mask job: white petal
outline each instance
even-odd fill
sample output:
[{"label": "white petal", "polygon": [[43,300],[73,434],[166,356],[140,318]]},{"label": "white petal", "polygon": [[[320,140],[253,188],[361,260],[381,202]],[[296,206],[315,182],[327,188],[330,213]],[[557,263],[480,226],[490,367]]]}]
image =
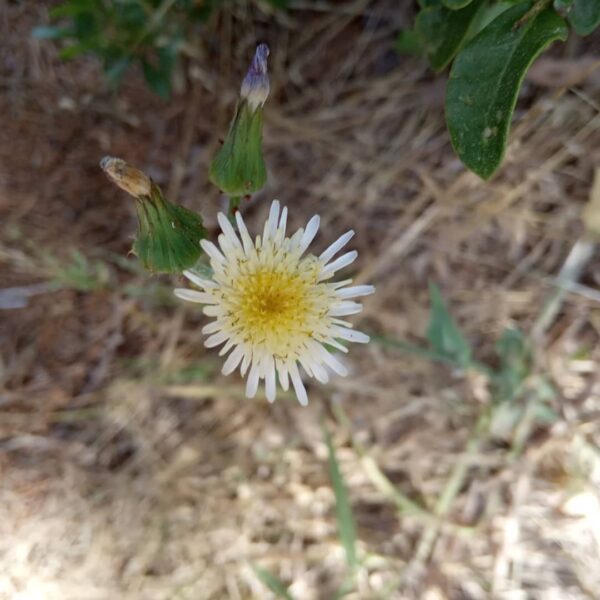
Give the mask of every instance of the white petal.
[{"label": "white petal", "polygon": [[224,234],[229,242],[236,247],[241,249],[242,246],[238,237],[233,227],[230,222],[225,215],[220,211],[217,216],[218,222]]},{"label": "white petal", "polygon": [[223,308],[218,305],[204,305],[202,309],[203,314],[210,317],[219,317],[223,316]]},{"label": "white petal", "polygon": [[224,233],[220,233],[217,238],[221,251],[228,261],[229,263],[237,253],[242,250],[240,246],[235,245]]},{"label": "white petal", "polygon": [[228,339],[226,344],[223,346],[219,352],[219,356],[223,356],[229,352],[236,344],[235,343],[230,337],[230,335],[228,331],[227,334],[230,339]]},{"label": "white petal", "polygon": [[319,260],[321,260],[325,263],[329,262],[334,255],[353,237],[355,231],[350,230],[333,243],[319,256]]},{"label": "white petal", "polygon": [[287,223],[287,219],[288,211],[287,207],[283,207],[280,218],[278,227],[282,234],[285,234],[286,227]]},{"label": "white petal", "polygon": [[259,371],[257,363],[253,363],[249,373],[246,388],[246,396],[249,398],[253,398],[256,394],[258,388],[259,380]]},{"label": "white petal", "polygon": [[302,236],[299,246],[300,252],[303,253],[308,247],[315,237],[319,227],[320,219],[317,214],[310,219]]},{"label": "white petal", "polygon": [[289,383],[288,368],[287,364],[278,360],[277,363],[277,370],[280,384],[283,390],[286,391],[289,389]]},{"label": "white petal", "polygon": [[266,397],[269,402],[274,402],[276,397],[276,375],[274,359],[270,356],[266,365],[265,370],[265,385]]},{"label": "white petal", "polygon": [[340,289],[335,294],[340,298],[350,298],[369,295],[374,293],[375,289],[373,285],[360,285],[358,286],[349,287]]},{"label": "white petal", "polygon": [[354,251],[347,252],[331,263],[330,263],[323,268],[321,272],[320,277],[322,279],[332,275],[337,271],[347,266],[353,262],[358,256],[358,252],[354,250]]},{"label": "white petal", "polygon": [[244,351],[241,346],[237,346],[231,353],[228,357],[224,364],[222,368],[222,372],[224,375],[228,375],[234,371],[240,362],[244,355]]},{"label": "white petal", "polygon": [[210,348],[217,346],[221,344],[227,340],[230,333],[221,331],[212,335],[206,339],[204,343],[205,347]]},{"label": "white petal", "polygon": [[203,238],[200,243],[203,250],[214,260],[218,263],[225,264],[227,262],[225,258],[215,245],[215,244]]},{"label": "white petal", "polygon": [[241,346],[245,348],[245,352],[240,369],[241,376],[244,377],[249,366],[250,366],[252,359],[252,355],[250,350],[245,346]]},{"label": "white petal", "polygon": [[349,301],[341,302],[335,305],[329,310],[328,315],[337,317],[350,315],[360,313],[363,307],[360,303]]},{"label": "white petal", "polygon": [[297,398],[299,402],[302,406],[308,406],[308,399],[305,387],[300,377],[296,363],[292,362],[289,369],[289,373]]},{"label": "white petal", "polygon": [[327,366],[331,368],[337,374],[344,377],[348,375],[348,370],[339,360],[329,353],[323,348],[324,352],[323,359]]},{"label": "white petal", "polygon": [[320,383],[325,384],[329,381],[329,377],[327,372],[325,368],[315,360],[312,360],[310,364],[313,373],[315,377]]},{"label": "white petal", "polygon": [[346,328],[342,327],[335,327],[333,333],[333,334],[342,339],[353,342],[360,343],[368,343],[370,339],[369,336],[361,332]]},{"label": "white petal", "polygon": [[280,205],[278,200],[273,200],[272,204],[270,209],[269,216],[265,224],[265,228],[263,238],[265,242],[268,239],[274,239],[277,229],[278,221],[279,219]]},{"label": "white petal", "polygon": [[201,292],[184,288],[175,288],[174,291],[174,295],[181,299],[192,302],[203,304],[214,304],[218,301],[211,295],[204,292]]},{"label": "white petal", "polygon": [[235,215],[236,221],[246,256],[250,256],[253,250],[254,246],[251,238],[249,234],[240,212],[238,211]]},{"label": "white petal", "polygon": [[183,274],[186,278],[199,287],[207,289],[213,289],[219,287],[215,282],[201,277],[195,272],[191,270],[184,270]]},{"label": "white petal", "polygon": [[204,334],[208,335],[214,333],[219,330],[222,329],[222,323],[218,321],[213,321],[204,326],[201,331]]},{"label": "white petal", "polygon": [[329,338],[325,340],[326,344],[344,353],[348,353],[348,348],[347,348],[341,344],[337,340],[332,338]]}]

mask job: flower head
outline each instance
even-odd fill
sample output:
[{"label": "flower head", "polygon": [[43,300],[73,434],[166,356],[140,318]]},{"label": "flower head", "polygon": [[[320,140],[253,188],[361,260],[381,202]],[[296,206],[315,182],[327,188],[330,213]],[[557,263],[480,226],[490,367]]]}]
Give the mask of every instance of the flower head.
[{"label": "flower head", "polygon": [[176,289],[174,294],[183,299],[204,304],[203,313],[215,319],[202,329],[209,336],[204,343],[208,348],[224,344],[219,355],[229,354],[223,367],[223,374],[230,374],[239,367],[242,375],[247,377],[246,396],[254,397],[261,379],[265,380],[267,400],[274,401],[276,394],[276,378],[284,390],[288,390],[290,379],[300,404],[307,405],[308,397],[298,369],[300,364],[307,375],[323,383],[328,381],[328,368],[340,375],[347,375],[346,369],[325,346],[348,352],[342,341],[366,343],[370,340],[366,334],[354,330],[350,324],[339,318],[360,312],[363,305],[348,299],[373,293],[373,286],[365,285],[347,287],[351,280],[331,282],[335,273],[355,260],[357,252],[352,250],[332,261],[333,257],[350,240],[354,232],[349,231],[332,244],[319,256],[304,253],[316,235],[319,225],[319,216],[312,216],[305,229],[300,229],[290,237],[285,236],[287,207],[280,211],[280,203],[274,200],[262,234],[253,242],[239,212],[235,214],[240,237],[223,213],[219,213],[218,219],[222,232],[218,239],[219,247],[207,240],[202,240],[201,245],[210,258],[213,275],[209,280],[192,271],[184,271],[184,275],[202,290]]}]

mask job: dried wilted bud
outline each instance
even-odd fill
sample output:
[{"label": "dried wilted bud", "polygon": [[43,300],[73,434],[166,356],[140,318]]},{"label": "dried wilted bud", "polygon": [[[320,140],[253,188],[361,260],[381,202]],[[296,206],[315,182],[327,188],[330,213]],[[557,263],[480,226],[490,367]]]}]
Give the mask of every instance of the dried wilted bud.
[{"label": "dried wilted bud", "polygon": [[266,61],[269,51],[265,44],[260,44],[257,48],[251,65],[241,87],[240,100],[223,145],[211,163],[209,174],[210,180],[225,193],[231,196],[244,196],[260,190],[266,182],[267,174],[262,152],[262,127],[263,121],[262,108],[269,92],[269,84]]},{"label": "dried wilted bud", "polygon": [[201,253],[200,241],[205,237],[201,216],[166,200],[158,186],[142,172],[130,166],[124,161],[117,158],[107,157],[101,160],[100,165],[114,183],[130,194],[135,197],[138,220],[138,232],[132,249],[146,269],[154,273],[179,273],[195,265]]},{"label": "dried wilted bud", "polygon": [[106,156],[100,162],[100,166],[114,183],[119,187],[131,195],[137,198],[150,195],[152,182],[143,172],[128,165],[124,160],[114,157]]}]

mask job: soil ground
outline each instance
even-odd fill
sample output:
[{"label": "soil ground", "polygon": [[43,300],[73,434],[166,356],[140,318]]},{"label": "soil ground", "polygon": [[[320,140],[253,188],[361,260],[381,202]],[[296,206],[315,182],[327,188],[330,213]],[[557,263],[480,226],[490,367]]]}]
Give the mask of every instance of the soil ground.
[{"label": "soil ground", "polygon": [[[498,175],[486,183],[464,169],[452,151],[443,116],[445,75],[433,76],[423,60],[395,53],[394,37],[413,20],[413,3],[361,0],[357,2],[298,2],[283,13],[244,3],[214,14],[177,76],[177,91],[168,103],[149,92],[138,72],[130,76],[117,94],[108,90],[94,58],[60,61],[55,44],[30,38],[31,27],[48,22],[47,3],[5,2],[0,7],[0,223],[0,596],[1,600],[236,599],[272,597],[252,566],[270,570],[301,600],[330,600],[345,578],[344,553],[338,534],[322,424],[331,432],[356,521],[360,562],[349,598],[571,600],[600,598],[600,501],[599,264],[590,259],[533,346],[534,363],[525,394],[498,408],[488,378],[399,350],[396,341],[424,344],[428,317],[428,281],[436,281],[479,361],[497,365],[494,345],[507,327],[530,333],[556,289],[555,277],[584,233],[583,213],[600,159],[600,84],[589,67],[599,55],[598,41],[572,39],[536,64],[521,93],[506,159]],[[275,196],[288,206],[293,229],[317,212],[322,217],[320,248],[352,227],[359,256],[353,278],[378,287],[354,323],[375,338],[347,355],[351,375],[325,386],[311,385],[308,409],[285,397],[270,406],[262,396],[247,401],[241,379],[220,376],[220,358],[202,346],[201,312],[171,296],[179,278],[143,274],[128,251],[136,228],[132,202],[106,180],[97,163],[105,154],[119,156],[150,174],[172,199],[201,212],[212,236],[223,201],[207,181],[207,168],[232,113],[239,84],[257,40],[269,42],[272,91],[264,112],[269,185],[241,207],[255,232]]]}]

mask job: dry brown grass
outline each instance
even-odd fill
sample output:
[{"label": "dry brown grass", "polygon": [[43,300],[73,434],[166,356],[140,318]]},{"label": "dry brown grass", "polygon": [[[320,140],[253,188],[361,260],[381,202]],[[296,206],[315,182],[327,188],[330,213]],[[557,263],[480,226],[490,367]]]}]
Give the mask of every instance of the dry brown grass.
[{"label": "dry brown grass", "polygon": [[[105,154],[119,155],[147,171],[185,205],[201,210],[211,227],[221,200],[206,182],[207,164],[229,117],[240,77],[257,40],[267,40],[272,48],[273,93],[267,105],[265,141],[270,172],[269,187],[242,208],[253,224],[263,220],[269,198],[278,197],[290,207],[292,227],[320,212],[325,240],[353,227],[360,256],[355,279],[376,284],[378,292],[367,300],[359,326],[389,338],[419,341],[428,321],[427,280],[438,282],[481,360],[489,359],[501,330],[512,324],[529,332],[553,289],[552,281],[582,231],[581,214],[600,155],[599,93],[594,79],[561,91],[526,84],[504,167],[488,184],[465,171],[451,151],[443,120],[443,77],[432,78],[423,62],[394,55],[394,34],[411,20],[411,10],[384,0],[300,4],[284,14],[270,15],[246,5],[213,19],[202,59],[190,59],[187,88],[166,105],[155,99],[135,77],[116,99],[103,91],[93,60],[60,63],[52,46],[27,39],[30,27],[45,20],[45,8],[11,2],[0,7],[1,65],[0,191],[2,288],[28,287],[28,306],[2,311],[0,381],[0,598],[26,600],[269,598],[249,563],[268,568],[286,582],[297,599],[330,600],[343,577],[344,556],[337,536],[321,420],[330,428],[350,492],[364,560],[351,598],[551,600],[597,598],[600,587],[600,385],[597,379],[600,320],[597,299],[571,292],[536,348],[537,374],[545,373],[558,392],[551,403],[559,418],[551,424],[473,434],[490,401],[487,382],[373,342],[350,353],[351,377],[311,389],[311,404],[305,410],[286,398],[271,406],[263,399],[245,400],[240,380],[220,377],[216,357],[202,349],[199,312],[169,300],[171,282],[122,269],[107,252],[125,255],[135,223],[129,202],[104,180],[96,161]],[[45,283],[55,272],[47,256],[66,262],[70,246],[106,263],[110,283],[99,291],[51,290]],[[590,261],[581,278],[585,293],[600,283],[598,264]],[[593,47],[570,44],[569,58],[591,54]],[[395,485],[395,491],[376,486],[378,472]],[[349,422],[335,418],[342,406]],[[447,488],[454,474],[457,490]]]}]

